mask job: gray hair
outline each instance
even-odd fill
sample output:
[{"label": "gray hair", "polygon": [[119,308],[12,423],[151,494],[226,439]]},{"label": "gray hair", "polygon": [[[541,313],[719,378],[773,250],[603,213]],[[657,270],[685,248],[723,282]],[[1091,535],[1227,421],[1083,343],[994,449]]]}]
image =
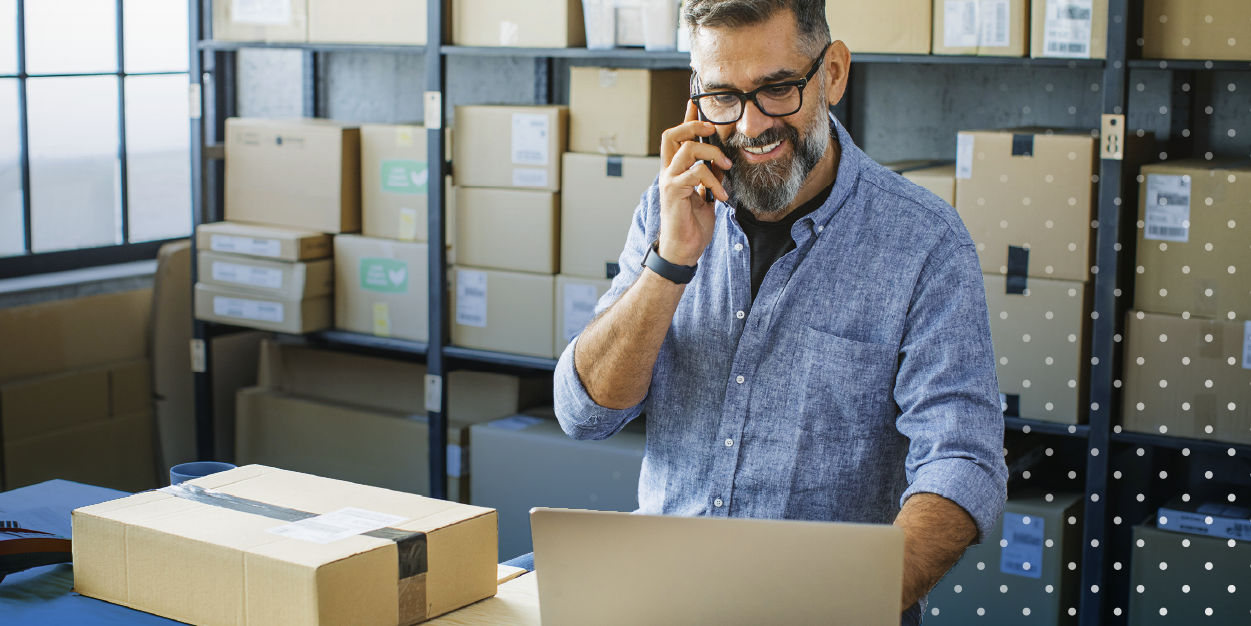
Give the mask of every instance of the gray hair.
[{"label": "gray hair", "polygon": [[701,27],[723,27],[734,28],[758,24],[770,19],[781,10],[790,10],[796,18],[801,46],[810,54],[814,55],[823,47],[832,41],[826,16],[824,0],[686,0],[682,9],[682,21],[690,31],[692,41]]}]

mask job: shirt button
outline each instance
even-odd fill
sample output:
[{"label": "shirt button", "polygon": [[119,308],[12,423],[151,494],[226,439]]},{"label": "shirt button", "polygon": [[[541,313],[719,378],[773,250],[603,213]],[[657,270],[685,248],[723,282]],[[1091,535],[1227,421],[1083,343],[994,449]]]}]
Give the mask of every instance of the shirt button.
[{"label": "shirt button", "polygon": [[736,312],[736,318],[742,320],[745,316],[745,312],[740,310]]},{"label": "shirt button", "polygon": [[723,506],[723,502],[721,498],[716,498],[713,503],[715,507],[719,508]]},{"label": "shirt button", "polygon": [[725,439],[724,444],[727,447],[732,447],[733,445],[733,440],[729,438]]},{"label": "shirt button", "polygon": [[822,226],[818,226],[818,229],[817,227],[818,232],[823,232],[824,228],[823,224]]},{"label": "shirt button", "polygon": [[742,251],[743,247],[744,247],[742,243],[735,243],[734,246],[734,250],[737,251]]},{"label": "shirt button", "polygon": [[745,377],[741,375],[738,375],[735,380],[739,384],[743,384],[745,381]]}]

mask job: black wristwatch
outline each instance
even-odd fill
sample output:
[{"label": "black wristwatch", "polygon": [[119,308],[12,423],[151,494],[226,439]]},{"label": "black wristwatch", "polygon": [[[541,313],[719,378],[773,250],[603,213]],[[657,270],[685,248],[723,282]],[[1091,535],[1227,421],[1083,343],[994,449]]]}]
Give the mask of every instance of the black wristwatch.
[{"label": "black wristwatch", "polygon": [[658,240],[649,247],[642,264],[667,280],[679,285],[691,282],[697,270],[697,265],[688,266],[671,263],[660,256],[658,250]]}]

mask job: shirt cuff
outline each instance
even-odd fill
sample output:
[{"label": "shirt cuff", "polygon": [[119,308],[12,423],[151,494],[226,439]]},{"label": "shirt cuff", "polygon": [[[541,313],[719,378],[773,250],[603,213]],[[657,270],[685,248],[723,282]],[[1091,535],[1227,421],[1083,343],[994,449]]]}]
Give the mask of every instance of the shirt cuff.
[{"label": "shirt cuff", "polygon": [[587,439],[596,440],[605,439],[618,431],[641,412],[642,403],[625,409],[612,409],[601,406],[590,397],[577,372],[574,361],[575,348],[579,337],[575,336],[560,356],[554,374],[554,407],[557,418],[564,432],[573,439]]},{"label": "shirt cuff", "polygon": [[915,478],[900,498],[900,507],[912,495],[918,493],[932,493],[949,500],[961,507],[973,518],[978,530],[978,536],[975,543],[981,543],[994,528],[1003,512],[1006,496],[1004,481],[998,480],[985,469],[972,460],[959,458],[945,458],[928,462],[917,470]]}]

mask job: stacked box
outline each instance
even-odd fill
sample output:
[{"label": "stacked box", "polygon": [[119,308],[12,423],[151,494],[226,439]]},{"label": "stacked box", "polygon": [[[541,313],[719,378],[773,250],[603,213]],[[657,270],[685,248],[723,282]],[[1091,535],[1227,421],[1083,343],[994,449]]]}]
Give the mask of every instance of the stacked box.
[{"label": "stacked box", "polygon": [[428,244],[353,235],[338,235],[334,237],[336,290],[334,298],[336,328],[360,333],[418,341],[428,340],[429,262]]},{"label": "stacked box", "polygon": [[562,275],[558,275],[555,284],[555,317],[553,354],[559,356],[576,335],[580,334],[593,319],[596,306],[599,300],[611,287],[611,279],[591,279]]},{"label": "stacked box", "polygon": [[875,2],[850,2],[846,0],[826,0],[826,16],[833,39],[843,41],[853,53],[884,53],[927,54],[931,53],[932,11],[934,7],[932,0],[891,0]]},{"label": "stacked box", "polygon": [[1248,28],[1251,23],[1251,4],[1241,0],[1145,0],[1143,7],[1143,59],[1247,60],[1251,58],[1251,38],[1248,34]]},{"label": "stacked box", "polygon": [[427,32],[427,5],[425,0],[306,0],[308,4],[308,41],[315,42],[384,45],[425,45]]},{"label": "stacked box", "polygon": [[1247,565],[1251,560],[1251,544],[1245,541],[1171,532],[1147,524],[1133,527],[1128,623],[1133,626],[1157,626],[1203,622],[1230,624],[1243,623],[1251,610],[1251,595],[1245,585]]},{"label": "stacked box", "polygon": [[278,42],[304,42],[308,40],[309,18],[309,0],[290,0],[283,2],[244,2],[233,0],[214,2],[212,6],[212,25],[211,38],[218,40]]},{"label": "stacked box", "polygon": [[1023,57],[1029,55],[1030,17],[1030,0],[934,0],[932,12],[933,17],[932,54]]},{"label": "stacked box", "polygon": [[1107,58],[1107,29],[1108,13],[1107,0],[1032,0],[1030,48],[1030,56],[1036,58],[1052,57],[1059,58]]},{"label": "stacked box", "polygon": [[569,151],[579,153],[642,156],[659,155],[661,135],[665,130],[682,123],[690,92],[691,71],[685,70],[660,70],[583,67],[573,67],[570,71],[570,110]]},{"label": "stacked box", "polygon": [[586,41],[581,0],[544,0],[521,3],[510,0],[452,0],[450,4],[452,17],[451,33],[453,44],[461,46],[566,48],[584,46]]}]

